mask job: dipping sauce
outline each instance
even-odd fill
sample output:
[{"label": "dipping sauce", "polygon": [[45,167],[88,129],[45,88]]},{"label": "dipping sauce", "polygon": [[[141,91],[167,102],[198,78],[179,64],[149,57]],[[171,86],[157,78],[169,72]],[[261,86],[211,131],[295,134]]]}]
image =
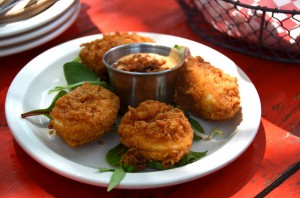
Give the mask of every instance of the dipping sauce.
[{"label": "dipping sauce", "polygon": [[175,48],[152,43],[136,43],[134,44],[127,44],[115,47],[107,51],[104,55],[102,60],[107,69],[109,75],[110,83],[114,89],[115,93],[120,97],[120,110],[123,114],[127,112],[129,106],[135,108],[142,102],[148,100],[155,100],[167,103],[172,103],[175,93],[176,84],[179,72],[184,63],[185,55]]},{"label": "dipping sauce", "polygon": [[126,71],[135,72],[154,72],[171,69],[179,64],[181,60],[171,52],[169,56],[165,56],[157,54],[151,53],[144,53],[130,54],[125,56],[121,58],[115,63],[112,66],[118,69]]}]

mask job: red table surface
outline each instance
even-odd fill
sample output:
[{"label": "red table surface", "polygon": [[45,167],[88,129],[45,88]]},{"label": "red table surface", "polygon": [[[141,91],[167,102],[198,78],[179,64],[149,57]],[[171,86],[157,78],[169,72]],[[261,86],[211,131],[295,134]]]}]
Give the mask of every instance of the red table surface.
[{"label": "red table surface", "polygon": [[[216,46],[197,36],[189,26],[185,15],[175,0],[153,1],[130,0],[132,1],[118,0],[107,1],[103,0],[81,0],[81,9],[79,17],[73,25],[62,34],[53,40],[43,45],[22,53],[0,58],[0,189],[0,197],[254,197],[271,184],[291,166],[300,160],[300,65],[268,61],[255,58],[235,52]],[[219,51],[231,59],[250,77],[258,92],[261,100],[262,114],[259,130],[253,142],[243,154],[227,166],[218,171],[199,179],[178,185],[153,189],[129,190],[115,189],[108,193],[105,188],[93,186],[74,181],[59,175],[44,167],[30,157],[18,144],[14,139],[5,118],[5,97],[11,82],[18,72],[32,59],[46,50],[61,43],[83,36],[114,31],[137,31],[161,33],[173,35],[193,40],[202,43]],[[300,197],[300,171],[296,171],[290,177],[286,177],[283,182],[270,192],[266,197]]]}]

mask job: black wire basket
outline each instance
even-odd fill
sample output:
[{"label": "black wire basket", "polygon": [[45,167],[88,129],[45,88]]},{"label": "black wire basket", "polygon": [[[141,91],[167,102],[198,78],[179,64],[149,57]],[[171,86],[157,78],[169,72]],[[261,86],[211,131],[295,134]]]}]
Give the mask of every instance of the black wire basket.
[{"label": "black wire basket", "polygon": [[[273,9],[265,7],[248,5],[235,0],[177,0],[186,15],[190,25],[196,33],[205,39],[215,44],[232,50],[259,58],[276,61],[294,63],[300,63],[300,10],[291,10]],[[292,21],[293,26],[290,25]]]}]

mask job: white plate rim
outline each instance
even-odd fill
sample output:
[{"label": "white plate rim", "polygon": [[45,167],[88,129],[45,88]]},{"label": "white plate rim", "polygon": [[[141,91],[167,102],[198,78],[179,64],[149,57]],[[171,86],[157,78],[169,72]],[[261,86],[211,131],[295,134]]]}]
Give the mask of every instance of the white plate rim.
[{"label": "white plate rim", "polygon": [[43,36],[36,37],[30,40],[28,40],[19,44],[17,44],[10,46],[0,47],[0,57],[3,57],[19,53],[39,46],[44,44],[49,41],[55,38],[61,34],[66,30],[74,23],[78,16],[80,12],[80,8],[81,6],[79,3],[78,5],[74,5],[74,8],[71,8],[70,18],[67,18],[62,25],[51,31],[46,34],[41,35]]},{"label": "white plate rim", "polygon": [[59,0],[51,6],[49,8],[37,15],[28,19],[11,23],[4,24],[0,24],[0,38],[17,34],[28,31],[49,22],[58,16],[70,7],[75,1],[76,0]]},{"label": "white plate rim", "polygon": [[[198,45],[214,55],[218,55],[222,59],[227,59],[229,63],[233,64],[241,78],[245,81],[245,85],[252,101],[251,108],[254,109],[254,115],[246,115],[247,121],[251,123],[251,128],[244,131],[236,132],[228,142],[222,148],[210,155],[198,161],[180,168],[154,172],[130,173],[129,172],[117,188],[136,189],[151,188],[160,187],[178,184],[193,180],[205,176],[222,168],[230,163],[242,154],[252,142],[257,133],[260,124],[261,112],[261,106],[259,96],[253,84],[246,74],[227,57],[211,48],[196,42],[186,39],[174,36],[162,34],[139,32],[141,34],[152,37],[161,37],[167,40],[174,39],[182,42],[182,43]],[[38,74],[48,66],[39,65],[39,69],[34,65],[43,60],[49,54],[59,58],[60,49],[67,48],[71,51],[78,50],[80,44],[85,42],[94,40],[102,37],[102,33],[77,39],[61,44],[46,51],[35,58],[26,65],[17,75],[11,84],[6,97],[5,111],[8,124],[14,137],[20,146],[34,159],[49,169],[68,178],[81,182],[98,186],[107,186],[112,173],[103,173],[99,174],[97,169],[87,167],[65,159],[48,148],[40,142],[32,135],[25,135],[30,133],[29,129],[25,127],[28,120],[21,119],[19,115],[15,115],[13,109],[22,109],[22,104],[14,98],[21,98],[25,95],[26,86],[25,82]],[[21,83],[24,88],[23,90],[16,92]],[[39,150],[39,154],[36,153],[34,149],[38,144]],[[42,153],[47,153],[47,158],[43,157]],[[63,162],[58,166],[56,162]],[[26,143],[30,140],[31,144]],[[236,147],[233,150],[232,146]]]},{"label": "white plate rim", "polygon": [[74,12],[76,8],[76,6],[79,0],[75,0],[76,2],[75,4],[71,4],[73,5],[63,13],[62,14],[62,15],[54,19],[48,23],[34,29],[27,31],[23,33],[11,36],[10,37],[0,38],[0,51],[2,47],[7,47],[20,43],[25,42],[34,38],[39,37],[42,35],[52,31],[56,28],[58,27],[70,18],[70,17]]}]

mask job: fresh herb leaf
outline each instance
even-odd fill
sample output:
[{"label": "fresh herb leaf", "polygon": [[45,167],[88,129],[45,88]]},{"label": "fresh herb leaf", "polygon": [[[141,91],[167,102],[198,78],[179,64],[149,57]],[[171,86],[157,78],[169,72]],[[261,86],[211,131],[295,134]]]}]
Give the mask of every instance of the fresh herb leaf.
[{"label": "fresh herb leaf", "polygon": [[203,139],[203,136],[201,136],[197,134],[194,132],[193,140],[199,141]]},{"label": "fresh herb leaf", "polygon": [[214,128],[210,135],[206,135],[203,128],[198,121],[194,120],[190,115],[188,112],[184,111],[184,113],[191,125],[194,130],[194,134],[193,139],[197,141],[202,140],[200,139],[207,140],[211,140],[214,136],[219,135],[223,135],[223,133],[220,129],[216,128]]},{"label": "fresh herb leaf", "polygon": [[94,72],[84,65],[80,63],[76,62],[67,62],[69,63],[65,63],[63,67],[64,69],[64,74],[68,85],[74,84],[87,81],[97,81],[99,78]]},{"label": "fresh herb leaf", "polygon": [[151,161],[147,162],[147,167],[153,169],[160,170],[164,170],[174,168],[174,166],[167,168],[162,165],[162,162],[156,161]]},{"label": "fresh herb leaf", "polygon": [[195,120],[189,116],[188,119],[188,120],[193,128],[198,132],[204,134],[204,129],[203,128],[198,121]]},{"label": "fresh herb leaf", "polygon": [[120,162],[123,156],[127,151],[127,148],[120,143],[119,144],[110,150],[108,152],[106,155],[106,159],[109,164],[113,166],[120,166]]},{"label": "fresh herb leaf", "polygon": [[124,169],[121,167],[116,168],[118,169],[106,168],[99,168],[99,170],[101,173],[108,172],[113,172],[112,176],[111,176],[107,190],[108,192],[110,191],[118,185],[119,185],[121,181],[125,178],[126,173]]},{"label": "fresh herb leaf", "polygon": [[137,170],[134,166],[127,164],[123,164],[122,166],[126,173],[127,172],[136,172]]},{"label": "fresh herb leaf", "polygon": [[114,188],[119,185],[121,181],[125,178],[126,173],[123,168],[120,167],[120,168],[115,169],[110,179],[109,184],[107,190],[107,192],[111,191]]},{"label": "fresh herb leaf", "polygon": [[216,129],[215,127],[209,136],[209,139],[211,139],[215,136],[218,135],[222,136],[223,134],[223,133],[220,129],[216,127]]},{"label": "fresh herb leaf", "polygon": [[[204,136],[204,130],[202,126],[201,126],[199,122],[192,118],[188,112],[184,111],[184,113],[191,125],[194,130],[194,134],[193,139],[197,141],[201,140],[202,138],[203,140],[203,136],[200,135],[203,134]],[[199,136],[196,132],[200,133],[200,134]]]},{"label": "fresh herb leaf", "polygon": [[106,172],[114,172],[115,170],[116,169],[108,168],[99,168],[99,170],[101,173]]},{"label": "fresh herb leaf", "polygon": [[31,116],[42,115],[44,115],[48,117],[49,119],[50,117],[50,115],[49,115],[55,105],[56,101],[61,97],[67,93],[66,91],[60,91],[54,98],[52,101],[52,102],[48,108],[43,109],[39,109],[31,111],[21,114],[21,117],[24,118]]},{"label": "fresh herb leaf", "polygon": [[85,83],[96,84],[108,89],[109,89],[108,84],[107,86],[106,82],[102,81],[101,82],[99,77],[96,81],[90,81],[80,82],[73,84],[65,86],[57,86],[50,90],[49,93],[50,93],[63,90],[68,89],[74,89],[79,86],[83,85]]},{"label": "fresh herb leaf", "polygon": [[108,192],[110,191],[118,185],[124,178],[127,172],[135,172],[137,171],[134,166],[127,164],[125,164],[121,165],[120,162],[124,154],[126,153],[127,149],[128,148],[124,147],[121,143],[117,145],[117,146],[110,150],[108,152],[106,155],[106,159],[109,164],[113,166],[117,166],[119,168],[114,169],[108,168],[99,168],[99,171],[103,173],[104,172],[113,172],[113,173],[109,182],[109,185],[107,190]]},{"label": "fresh herb leaf", "polygon": [[223,135],[223,133],[220,129],[216,128],[214,128],[210,134],[211,135],[201,134],[203,133],[194,134],[194,139],[196,135],[197,137],[197,138],[205,140],[211,140],[214,136],[219,135]]},{"label": "fresh herb leaf", "polygon": [[208,151],[203,152],[199,152],[191,151],[186,155],[177,163],[172,166],[173,167],[165,168],[162,164],[162,162],[152,161],[147,163],[147,167],[150,168],[160,170],[164,170],[179,167],[184,166],[191,163],[196,161],[205,156],[207,152]]},{"label": "fresh herb leaf", "polygon": [[96,84],[101,86],[112,91],[112,88],[105,81],[101,81],[101,80],[94,72],[84,65],[78,62],[74,62],[76,59],[72,62],[69,62],[64,64],[64,74],[68,85],[64,86],[58,86],[50,90],[49,93],[50,93],[67,89],[71,89],[72,90],[79,86],[80,86],[86,82],[92,84]]},{"label": "fresh herb leaf", "polygon": [[176,49],[180,52],[186,57],[192,56],[191,55],[189,48],[185,46],[181,46],[176,44],[174,47]]},{"label": "fresh herb leaf", "polygon": [[[109,164],[113,166],[117,166],[119,168],[114,169],[108,168],[99,168],[100,173],[101,172],[113,172],[113,173],[109,182],[109,185],[107,191],[110,191],[118,185],[124,178],[127,172],[135,172],[137,171],[135,167],[131,165],[127,164],[121,164],[120,162],[123,156],[127,151],[128,149],[120,143],[119,144],[110,150],[108,152],[106,155],[106,159]],[[168,168],[165,168],[162,164],[162,162],[158,162],[152,161],[147,163],[147,167],[150,168],[158,170],[164,170],[178,167],[183,166],[196,161],[203,157],[208,152],[198,152],[190,151],[187,155],[183,157],[183,159],[173,166]]]},{"label": "fresh herb leaf", "polygon": [[78,57],[76,57],[73,61],[73,62],[77,62],[80,63],[81,61],[81,59],[79,55]]},{"label": "fresh herb leaf", "polygon": [[207,151],[203,152],[197,152],[191,151],[181,159],[176,165],[176,167],[178,167],[186,165],[190,163],[192,163],[198,160],[206,155]]}]

